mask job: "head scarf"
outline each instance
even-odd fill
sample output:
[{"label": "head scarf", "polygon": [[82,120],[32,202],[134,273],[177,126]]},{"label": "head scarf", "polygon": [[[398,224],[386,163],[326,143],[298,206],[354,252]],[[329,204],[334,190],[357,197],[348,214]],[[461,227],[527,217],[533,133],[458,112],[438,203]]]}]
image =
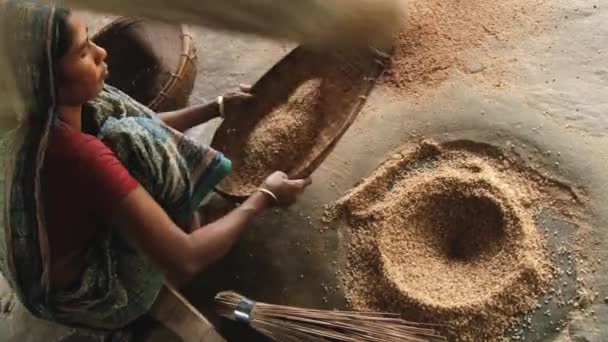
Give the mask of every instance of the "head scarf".
[{"label": "head scarf", "polygon": [[[24,1],[2,0],[0,4],[0,25],[1,43],[7,59],[12,68],[12,75],[5,75],[3,83],[14,82],[19,96],[23,101],[22,106],[15,105],[6,109],[20,111],[12,115],[18,118],[18,127],[5,138],[6,168],[4,190],[4,244],[6,260],[1,263],[4,273],[26,307],[31,311],[38,312],[44,318],[52,315],[36,304],[44,301],[49,289],[49,265],[50,261],[48,241],[44,227],[44,213],[42,205],[41,171],[52,125],[56,120],[53,64],[52,51],[56,42],[56,31],[57,23],[54,17],[54,7]],[[31,251],[30,248],[38,248],[40,251]],[[37,241],[33,245],[30,241]]]}]

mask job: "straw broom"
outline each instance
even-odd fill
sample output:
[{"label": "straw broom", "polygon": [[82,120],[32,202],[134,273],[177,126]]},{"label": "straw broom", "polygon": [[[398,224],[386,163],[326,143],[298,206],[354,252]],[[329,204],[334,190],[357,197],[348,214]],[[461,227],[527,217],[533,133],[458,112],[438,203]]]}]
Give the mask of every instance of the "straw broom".
[{"label": "straw broom", "polygon": [[447,341],[447,339],[437,334],[432,325],[410,322],[400,319],[398,315],[386,313],[327,311],[268,304],[256,302],[231,291],[226,291],[216,295],[215,299],[217,312],[223,317],[246,324],[252,328],[275,341],[286,342],[325,342],[330,341],[359,342],[375,341],[392,342]]}]

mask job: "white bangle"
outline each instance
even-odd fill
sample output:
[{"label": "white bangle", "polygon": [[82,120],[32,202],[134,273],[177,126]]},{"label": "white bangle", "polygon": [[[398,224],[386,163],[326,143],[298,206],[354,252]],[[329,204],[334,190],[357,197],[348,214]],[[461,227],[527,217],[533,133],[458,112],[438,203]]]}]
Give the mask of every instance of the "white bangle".
[{"label": "white bangle", "polygon": [[263,188],[259,188],[258,191],[259,191],[266,194],[272,198],[275,202],[276,203],[278,203],[278,199],[276,195],[272,192],[269,190]]},{"label": "white bangle", "polygon": [[221,117],[224,118],[224,100],[223,96],[218,96],[217,100],[219,108],[219,112]]}]

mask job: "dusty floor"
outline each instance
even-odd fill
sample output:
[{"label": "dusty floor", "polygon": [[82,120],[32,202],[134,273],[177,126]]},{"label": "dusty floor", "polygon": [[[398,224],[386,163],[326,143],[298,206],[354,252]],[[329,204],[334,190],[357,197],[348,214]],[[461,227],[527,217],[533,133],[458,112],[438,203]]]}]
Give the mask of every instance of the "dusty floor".
[{"label": "dusty floor", "polygon": [[[531,335],[525,340],[584,341],[608,341],[608,261],[608,205],[606,199],[608,184],[605,172],[608,167],[608,35],[608,0],[552,0],[548,3],[552,9],[547,19],[551,27],[543,32],[520,40],[514,46],[506,47],[496,44],[495,53],[503,58],[504,74],[499,87],[479,83],[477,50],[466,51],[466,59],[471,61],[470,73],[455,71],[447,81],[422,97],[406,97],[385,86],[377,87],[359,117],[326,161],[313,176],[314,184],[298,204],[286,211],[272,211],[256,222],[225,260],[201,277],[189,290],[189,297],[204,311],[208,306],[208,298],[219,289],[234,289],[259,300],[320,308],[342,308],[345,304],[341,291],[326,291],[340,286],[336,272],[344,262],[343,231],[336,229],[320,232],[323,206],[336,200],[362,178],[368,176],[389,152],[408,142],[416,141],[424,137],[438,140],[469,139],[500,146],[512,144],[534,164],[586,191],[591,199],[592,229],[577,228],[547,208],[543,226],[559,232],[549,242],[557,244],[560,240],[577,241],[588,262],[593,262],[595,271],[578,275],[598,297],[584,312],[564,309],[559,315],[568,316],[570,324],[559,332],[547,323],[541,312],[532,318],[541,326],[539,335]],[[191,103],[199,103],[212,100],[218,95],[232,90],[240,83],[251,83],[290,50],[290,46],[247,37],[238,37],[196,29],[200,63],[197,85]],[[63,328],[31,319],[19,304],[4,305],[13,302],[10,292],[3,283],[0,287],[0,339],[6,341],[52,341],[64,333]],[[234,329],[225,329],[238,340],[254,341],[251,336]],[[213,126],[199,129],[198,134],[209,139]],[[149,340],[165,341],[169,339],[163,332],[157,332]],[[223,328],[233,327],[223,322]]]}]

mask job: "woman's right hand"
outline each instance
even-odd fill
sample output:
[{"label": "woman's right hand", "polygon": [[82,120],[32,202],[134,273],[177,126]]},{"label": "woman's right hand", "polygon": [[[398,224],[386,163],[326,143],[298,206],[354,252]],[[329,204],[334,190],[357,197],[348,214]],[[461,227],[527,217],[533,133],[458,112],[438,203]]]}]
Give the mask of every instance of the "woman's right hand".
[{"label": "woman's right hand", "polygon": [[262,189],[269,191],[276,196],[277,205],[282,206],[288,206],[294,203],[299,195],[313,182],[310,177],[304,179],[290,180],[284,172],[277,171],[267,177],[260,187]]}]

